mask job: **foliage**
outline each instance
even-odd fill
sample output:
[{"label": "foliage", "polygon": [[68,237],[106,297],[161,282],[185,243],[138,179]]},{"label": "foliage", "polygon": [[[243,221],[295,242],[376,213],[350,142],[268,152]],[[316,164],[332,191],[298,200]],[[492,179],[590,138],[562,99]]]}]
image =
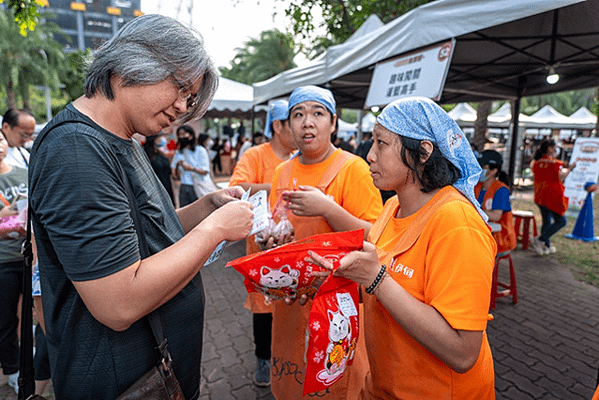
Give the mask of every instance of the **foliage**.
[{"label": "foliage", "polygon": [[[362,24],[370,15],[377,15],[383,23],[389,22],[403,14],[419,6],[427,3],[432,0],[344,0],[290,0],[285,14],[291,21],[293,34],[300,37],[309,43],[304,51],[312,57],[316,56],[331,45],[341,43],[348,39]],[[319,26],[315,25],[314,15],[318,15],[317,11],[321,12],[323,21]],[[327,31],[325,36],[313,37],[318,28],[323,28]]]},{"label": "foliage", "polygon": [[293,40],[290,36],[275,29],[261,32],[259,38],[253,38],[245,42],[243,47],[235,49],[237,53],[231,62],[231,67],[220,67],[219,69],[223,77],[247,84],[250,84],[268,79],[286,70],[297,67],[293,60],[297,52],[294,47]]},{"label": "foliage", "polygon": [[79,50],[68,54],[66,61],[66,68],[60,71],[60,80],[65,86],[64,91],[71,102],[84,94],[84,87],[86,75],[86,68],[88,60],[91,56],[91,52],[89,48],[84,49],[86,50]]},{"label": "foliage", "polygon": [[[8,0],[8,8],[14,12],[14,20],[19,28],[20,35],[27,36],[27,30],[34,31],[39,19],[38,7],[44,7],[46,2],[42,0]],[[0,0],[1,4],[5,0]]]},{"label": "foliage", "polygon": [[569,91],[539,96],[529,97],[523,98],[521,102],[521,111],[525,114],[530,115],[546,105],[550,105],[559,112],[567,116],[573,113],[583,106],[592,111],[593,107],[595,93],[596,89],[587,89],[585,90]]},{"label": "foliage", "polygon": [[29,92],[29,85],[46,85],[56,90],[59,84],[59,71],[63,65],[64,55],[61,45],[52,38],[53,34],[59,31],[57,26],[52,23],[39,24],[36,30],[25,36],[21,35],[17,26],[12,21],[13,15],[11,10],[0,10],[0,68],[3,72],[0,76],[0,84],[5,90],[8,106],[14,106],[15,95],[19,94],[25,106],[28,106]]}]

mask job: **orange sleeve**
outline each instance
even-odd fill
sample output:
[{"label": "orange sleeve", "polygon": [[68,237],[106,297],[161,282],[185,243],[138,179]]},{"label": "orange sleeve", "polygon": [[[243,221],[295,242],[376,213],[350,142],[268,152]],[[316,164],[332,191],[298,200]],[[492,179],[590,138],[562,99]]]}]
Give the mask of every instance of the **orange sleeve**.
[{"label": "orange sleeve", "polygon": [[374,186],[368,165],[365,161],[360,158],[354,158],[346,163],[343,169],[335,180],[329,187],[326,193],[335,196],[335,201],[351,214],[358,218],[369,222],[374,223],[379,216],[383,209],[382,198],[379,190]]},{"label": "orange sleeve", "polygon": [[249,148],[242,156],[237,163],[231,176],[229,183],[230,187],[241,183],[263,183],[258,181],[259,164],[257,156],[257,148]]},{"label": "orange sleeve", "polygon": [[443,316],[454,329],[469,330],[482,330],[486,328],[489,305],[496,244],[488,229],[474,208],[457,201],[442,206],[429,222],[419,241],[429,235],[428,249],[425,256],[427,268],[424,280],[425,290],[425,303],[430,304]]}]

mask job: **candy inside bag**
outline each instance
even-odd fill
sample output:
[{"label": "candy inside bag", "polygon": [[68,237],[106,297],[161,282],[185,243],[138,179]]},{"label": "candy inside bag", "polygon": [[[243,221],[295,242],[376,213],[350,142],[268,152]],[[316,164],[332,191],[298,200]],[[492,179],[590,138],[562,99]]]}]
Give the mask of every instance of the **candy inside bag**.
[{"label": "candy inside bag", "polygon": [[269,223],[267,228],[255,235],[255,242],[259,244],[264,243],[272,236],[277,238],[285,235],[294,233],[294,228],[288,218],[289,212],[290,212],[281,196],[275,205],[273,212],[270,212],[270,206],[269,209]]}]

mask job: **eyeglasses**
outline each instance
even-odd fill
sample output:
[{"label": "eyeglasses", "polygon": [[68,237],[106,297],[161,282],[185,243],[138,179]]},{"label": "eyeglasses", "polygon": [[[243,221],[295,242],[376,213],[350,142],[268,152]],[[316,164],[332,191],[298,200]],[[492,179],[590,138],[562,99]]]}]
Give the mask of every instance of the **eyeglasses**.
[{"label": "eyeglasses", "polygon": [[178,95],[180,100],[185,101],[187,106],[187,109],[190,109],[196,106],[199,102],[199,98],[198,93],[193,93],[189,92],[185,94],[185,93],[188,89],[181,88]]},{"label": "eyeglasses", "polygon": [[178,96],[179,100],[181,100],[185,102],[188,110],[196,106],[199,102],[199,98],[198,93],[191,93],[189,85],[184,84],[177,80],[178,79],[173,79],[175,85],[178,89]]}]

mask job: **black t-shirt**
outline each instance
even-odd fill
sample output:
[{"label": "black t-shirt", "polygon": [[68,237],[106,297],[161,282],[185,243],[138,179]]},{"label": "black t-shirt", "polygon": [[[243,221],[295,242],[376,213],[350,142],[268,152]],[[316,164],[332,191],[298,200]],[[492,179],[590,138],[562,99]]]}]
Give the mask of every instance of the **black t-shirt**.
[{"label": "black t-shirt", "polygon": [[[71,282],[84,281],[104,277],[119,271],[139,260],[140,252],[123,178],[121,167],[129,179],[141,216],[141,222],[151,255],[182,239],[184,232],[168,194],[153,172],[147,157],[138,142],[122,139],[98,126],[69,104],[42,132],[33,147],[29,172],[31,205],[38,252],[48,344],[55,393],[58,399],[114,399],[160,360],[157,346],[147,319],[143,317],[124,332],[116,332],[97,321],[89,312]],[[204,304],[204,291],[199,273],[182,291],[160,308],[177,378],[187,399],[198,398],[199,392]],[[64,120],[85,121],[88,125],[81,123],[66,123],[47,133],[51,127]]]}]

